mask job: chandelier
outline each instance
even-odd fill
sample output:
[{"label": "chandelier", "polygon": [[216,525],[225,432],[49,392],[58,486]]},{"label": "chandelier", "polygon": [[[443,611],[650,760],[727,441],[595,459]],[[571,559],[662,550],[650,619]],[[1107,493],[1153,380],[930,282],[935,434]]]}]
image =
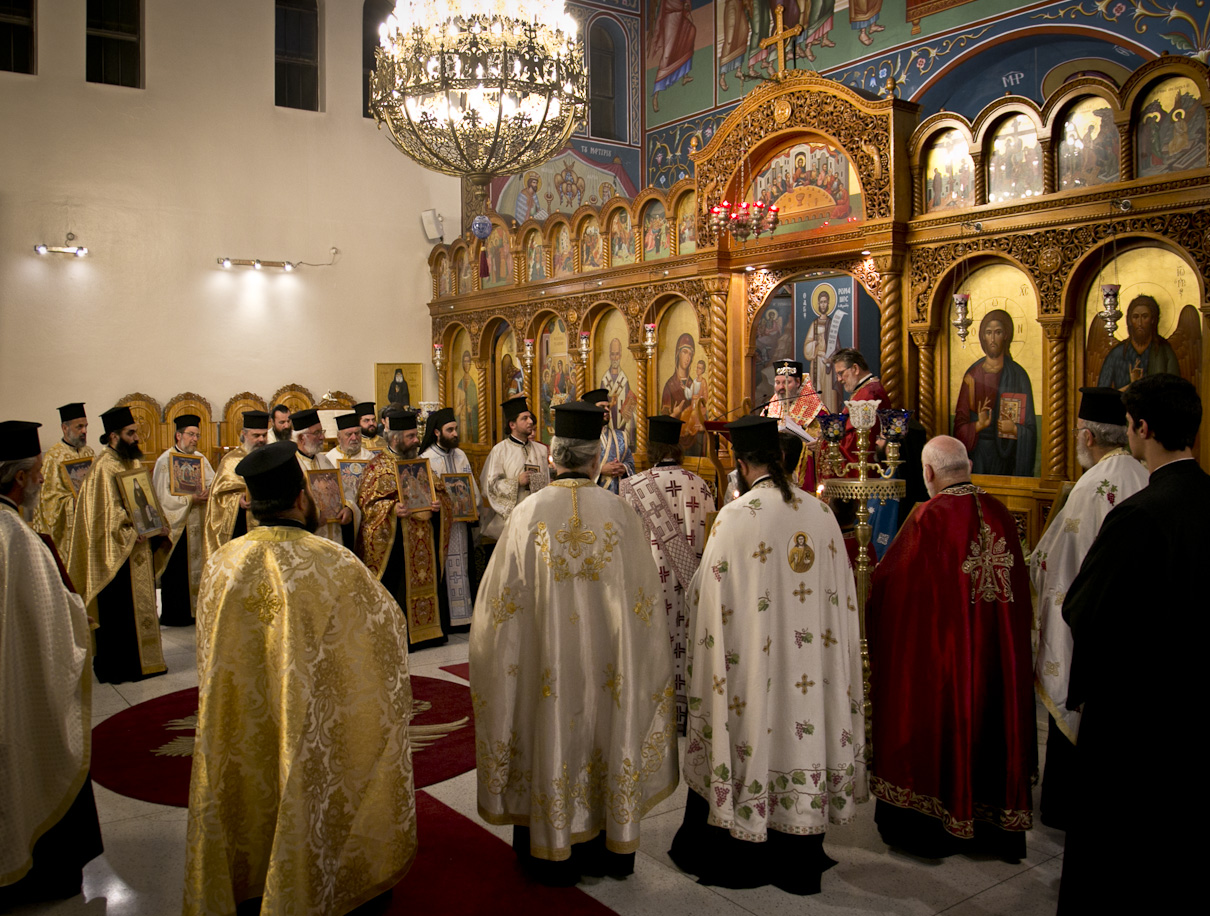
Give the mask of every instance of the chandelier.
[{"label": "chandelier", "polygon": [[427,168],[470,179],[481,206],[491,177],[517,173],[546,161],[563,147],[585,114],[585,66],[577,25],[561,3],[533,0],[400,0],[381,28],[376,68],[370,79],[370,106],[380,127],[385,124],[397,149]]},{"label": "chandelier", "polygon": [[728,232],[742,243],[750,237],[758,238],[764,233],[772,234],[780,222],[779,208],[772,204],[767,207],[759,200],[753,203],[743,202],[733,208],[729,201],[724,200],[721,204],[714,205],[711,209],[710,224],[716,233]]}]

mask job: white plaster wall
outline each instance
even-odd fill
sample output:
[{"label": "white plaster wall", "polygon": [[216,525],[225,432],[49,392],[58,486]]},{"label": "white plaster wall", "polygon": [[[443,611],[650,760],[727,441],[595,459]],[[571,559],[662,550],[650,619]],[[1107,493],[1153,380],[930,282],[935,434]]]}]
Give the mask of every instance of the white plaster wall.
[{"label": "white plaster wall", "polygon": [[[101,432],[97,416],[124,395],[138,390],[163,402],[185,390],[206,396],[217,416],[229,396],[248,389],[268,399],[283,383],[302,383],[318,397],[331,388],[372,399],[374,362],[424,362],[426,396],[436,397],[427,306],[431,291],[420,211],[434,207],[446,217],[447,233],[458,232],[458,180],[424,170],[399,153],[361,110],[361,0],[320,0],[322,112],[303,112],[274,106],[274,5],[272,0],[144,0],[144,87],[137,90],[85,82],[85,4],[76,0],[39,0],[36,76],[0,73],[0,418],[41,421],[44,449],[58,437],[57,404],[83,399],[94,422],[90,440]],[[218,256],[326,262],[333,246],[341,251],[334,266],[282,271],[221,270]],[[34,243],[60,244],[69,230],[91,251],[87,258],[34,254]]]}]

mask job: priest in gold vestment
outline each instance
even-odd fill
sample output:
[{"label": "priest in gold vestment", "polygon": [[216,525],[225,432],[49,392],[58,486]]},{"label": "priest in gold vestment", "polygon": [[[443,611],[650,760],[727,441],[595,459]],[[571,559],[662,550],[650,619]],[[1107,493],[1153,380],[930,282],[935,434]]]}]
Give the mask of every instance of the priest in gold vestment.
[{"label": "priest in gold vestment", "polygon": [[0,912],[22,903],[66,898],[80,893],[83,865],[102,852],[100,830],[89,773],[91,743],[89,629],[82,600],[66,586],[49,546],[18,514],[37,505],[42,463],[36,422],[0,421],[0,648],[0,828]]},{"label": "priest in gold vestment", "polygon": [[381,423],[376,422],[375,407],[374,402],[364,402],[353,405],[352,411],[357,415],[362,434],[362,447],[371,451],[381,451],[387,447],[385,439],[381,434],[385,429],[385,420]]},{"label": "priest in gold vestment", "polygon": [[163,655],[156,603],[155,581],[167,560],[167,529],[150,538],[139,535],[124,505],[117,477],[122,473],[142,467],[139,432],[129,407],[116,407],[102,414],[104,444],[80,490],[73,526],[64,561],[72,583],[85,602],[90,616],[100,625],[95,633],[96,651],[93,661],[94,672],[100,682],[119,683],[162,674],[167,670]]},{"label": "priest in gold vestment", "polygon": [[358,554],[369,569],[394,597],[407,619],[409,640],[413,650],[443,644],[447,641],[446,629],[449,625],[448,604],[443,617],[439,588],[439,547],[447,546],[449,538],[448,511],[441,514],[440,534],[435,537],[431,514],[441,508],[439,502],[421,511],[410,511],[400,502],[395,467],[396,460],[418,458],[419,444],[416,413],[398,408],[388,408],[386,416],[387,429],[385,436],[388,446],[366,468],[357,494],[362,521],[358,539]]},{"label": "priest in gold vestment", "polygon": [[[175,418],[174,446],[160,455],[155,463],[153,485],[170,530],[171,553],[160,579],[161,624],[168,626],[189,626],[194,624],[196,601],[205,556],[203,527],[209,488],[213,484],[214,472],[207,458],[197,452],[200,417],[194,414],[182,414]],[[172,461],[174,455],[200,459],[201,475],[194,484],[199,489],[191,495],[173,494],[172,489]]]},{"label": "priest in gold vestment", "polygon": [[249,516],[245,482],[234,470],[241,460],[253,451],[268,444],[269,412],[253,410],[242,412],[242,427],[239,437],[241,445],[223,456],[220,460],[210,489],[204,526],[205,560],[229,540],[243,536],[254,523]]},{"label": "priest in gold vestment", "polygon": [[558,477],[514,509],[490,561],[476,601],[470,637],[470,677],[475,718],[479,813],[491,825],[514,825],[513,844],[523,867],[539,882],[557,885],[575,884],[583,874],[622,877],[631,873],[643,815],[676,788],[678,776],[672,652],[663,620],[661,587],[642,522],[627,503],[595,485],[600,465],[600,433],[604,412],[598,407],[578,402],[556,406],[552,450]]},{"label": "priest in gold vestment", "polygon": [[207,565],[198,605],[199,709],[190,791],[184,906],[186,916],[234,914],[239,902],[261,897],[261,916],[340,916],[394,887],[410,869],[417,849],[412,762],[407,730],[412,711],[405,625],[390,596],[349,550],[313,534],[318,520],[291,442],[281,441],[259,450],[242,460],[236,470],[247,482],[259,527],[218,550]]},{"label": "priest in gold vestment", "polygon": [[[298,448],[297,461],[304,472],[315,470],[335,470],[335,465],[322,450],[325,442],[325,434],[317,410],[313,409],[306,409],[292,413],[291,420],[295,433],[294,440]],[[345,545],[341,527],[353,524],[353,513],[347,505],[341,507],[339,521],[321,522],[317,534],[339,544]]]},{"label": "priest in gold vestment", "polygon": [[76,495],[64,467],[64,461],[95,457],[95,452],[86,442],[88,422],[83,403],[76,402],[59,407],[62,438],[43,453],[43,475],[45,479],[41,489],[38,504],[32,519],[32,527],[40,533],[49,535],[60,555],[64,554],[74,518]]}]

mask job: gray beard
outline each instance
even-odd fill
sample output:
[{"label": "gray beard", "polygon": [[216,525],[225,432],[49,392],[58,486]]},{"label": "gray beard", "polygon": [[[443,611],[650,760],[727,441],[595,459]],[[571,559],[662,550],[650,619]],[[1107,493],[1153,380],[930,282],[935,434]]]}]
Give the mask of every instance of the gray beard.
[{"label": "gray beard", "polygon": [[416,459],[419,454],[419,446],[417,445],[401,451],[397,453],[401,458],[408,459]]},{"label": "gray beard", "polygon": [[20,508],[24,509],[30,519],[38,506],[41,486],[38,486],[28,486],[25,490]]}]

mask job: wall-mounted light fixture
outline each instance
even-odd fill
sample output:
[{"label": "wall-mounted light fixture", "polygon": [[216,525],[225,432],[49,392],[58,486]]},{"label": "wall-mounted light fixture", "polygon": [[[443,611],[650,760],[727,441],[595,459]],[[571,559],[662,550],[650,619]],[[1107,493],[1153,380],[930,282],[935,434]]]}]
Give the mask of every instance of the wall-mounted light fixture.
[{"label": "wall-mounted light fixture", "polygon": [[224,269],[230,269],[234,267],[249,267],[258,271],[267,268],[281,269],[285,272],[291,272],[303,266],[317,267],[330,266],[334,263],[340,250],[333,246],[330,250],[331,260],[325,263],[315,263],[298,261],[253,259],[244,259],[225,257],[216,258],[218,265]]},{"label": "wall-mounted light fixture", "polygon": [[73,244],[76,238],[75,233],[67,232],[63,246],[50,246],[43,243],[34,246],[35,252],[41,255],[45,255],[51,253],[66,254],[78,257],[85,257],[88,253],[88,247],[78,246]]}]

